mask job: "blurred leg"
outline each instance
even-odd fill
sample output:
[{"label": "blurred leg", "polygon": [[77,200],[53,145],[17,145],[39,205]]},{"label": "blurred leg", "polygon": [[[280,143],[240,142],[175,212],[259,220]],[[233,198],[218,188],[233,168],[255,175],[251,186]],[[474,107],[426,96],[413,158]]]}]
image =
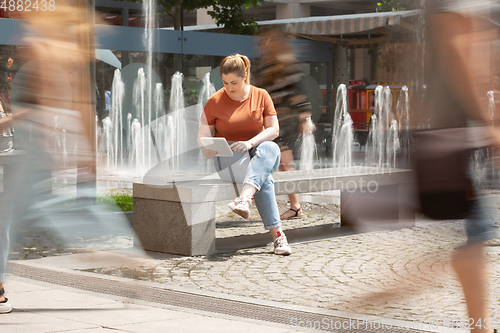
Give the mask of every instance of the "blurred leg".
[{"label": "blurred leg", "polygon": [[[3,166],[3,192],[0,196],[0,290],[2,289],[5,279],[6,266],[10,248],[10,234],[11,224],[15,215],[14,210],[22,204],[17,201],[23,200],[19,197],[20,189],[22,185],[20,182],[22,175],[22,171],[25,167],[25,161],[21,160],[19,164],[9,164]],[[5,310],[8,307],[12,308],[10,304],[0,304],[0,311],[10,312]],[[0,302],[4,302],[6,298],[3,294],[0,297]]]},{"label": "blurred leg", "polygon": [[[473,319],[475,324],[484,324],[486,318],[491,318],[488,303],[488,287],[489,281],[485,263],[484,242],[492,238],[491,223],[493,217],[491,209],[496,207],[491,201],[483,197],[483,198],[474,200],[471,204],[470,212],[466,221],[467,245],[457,250],[452,259],[452,263],[462,286],[470,320]],[[479,325],[474,325],[473,332],[493,332],[493,328],[485,328]]]},{"label": "blurred leg", "polygon": [[[5,274],[7,261],[9,250],[9,226],[5,218],[2,217],[2,221],[0,221],[0,289],[2,288],[5,281]],[[4,300],[3,296],[0,296],[0,302]]]},{"label": "blurred leg", "polygon": [[452,258],[452,262],[454,269],[457,274],[462,286],[468,310],[469,318],[474,320],[474,323],[478,323],[483,325],[474,325],[473,332],[484,332],[493,333],[493,328],[484,328],[486,318],[491,318],[489,309],[487,304],[488,294],[488,282],[486,268],[485,264],[484,243],[480,243],[458,249]]}]

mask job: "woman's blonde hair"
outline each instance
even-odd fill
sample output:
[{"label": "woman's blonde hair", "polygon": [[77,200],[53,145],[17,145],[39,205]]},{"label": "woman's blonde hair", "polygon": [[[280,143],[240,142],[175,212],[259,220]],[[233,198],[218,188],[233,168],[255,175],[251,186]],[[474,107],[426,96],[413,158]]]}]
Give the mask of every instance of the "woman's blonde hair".
[{"label": "woman's blonde hair", "polygon": [[250,66],[251,68],[250,60],[246,56],[238,54],[228,56],[222,60],[220,67],[220,72],[221,76],[226,75],[231,73],[235,74],[239,77],[244,78],[246,73],[246,78],[245,83],[250,85]]}]

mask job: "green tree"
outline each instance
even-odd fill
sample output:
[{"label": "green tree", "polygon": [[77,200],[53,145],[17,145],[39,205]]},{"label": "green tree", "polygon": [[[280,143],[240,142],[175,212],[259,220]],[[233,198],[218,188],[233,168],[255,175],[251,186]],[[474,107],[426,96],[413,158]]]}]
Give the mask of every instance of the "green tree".
[{"label": "green tree", "polygon": [[223,25],[230,33],[241,34],[253,34],[257,29],[257,25],[253,18],[246,20],[243,17],[243,8],[247,9],[251,6],[258,7],[262,5],[265,0],[158,0],[158,5],[162,7],[167,14],[173,18],[174,22],[174,30],[181,30],[181,16],[182,10],[186,10],[190,11],[203,8],[210,8],[207,13],[215,20],[218,26]]},{"label": "green tree", "polygon": [[[389,75],[389,80],[393,80],[397,70],[403,69],[405,56],[407,55],[407,45],[401,44],[387,44],[385,45],[373,47],[368,49],[369,54],[377,58],[376,66],[381,67],[386,69]],[[419,1],[411,0],[382,0],[377,3],[376,12],[390,12],[401,11],[411,9],[415,9]]]},{"label": "green tree", "polygon": [[409,9],[413,9],[418,1],[412,0],[380,0],[382,1],[377,3],[376,11],[379,12],[400,11]]}]

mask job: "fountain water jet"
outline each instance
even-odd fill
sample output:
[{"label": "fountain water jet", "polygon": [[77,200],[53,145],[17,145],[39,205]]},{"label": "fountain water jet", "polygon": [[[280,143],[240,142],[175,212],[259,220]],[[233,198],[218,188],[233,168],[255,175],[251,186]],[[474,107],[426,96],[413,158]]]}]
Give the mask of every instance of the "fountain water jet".
[{"label": "fountain water jet", "polygon": [[340,84],[337,90],[336,105],[334,117],[334,121],[332,125],[332,135],[333,161],[334,167],[348,167],[352,166],[352,147],[354,138],[353,129],[353,124],[352,119],[348,111],[347,98],[347,89],[344,84]]},{"label": "fountain water jet", "polygon": [[396,155],[400,148],[400,144],[398,127],[398,123],[396,120],[392,120],[391,125],[389,129],[386,147],[387,165],[393,168],[397,167],[396,166]]},{"label": "fountain water jet", "polygon": [[112,138],[113,142],[112,143],[114,152],[114,156],[113,165],[115,168],[119,167],[123,167],[124,163],[124,159],[123,152],[124,148],[123,139],[123,118],[122,112],[123,100],[125,92],[125,87],[122,79],[120,70],[116,68],[114,75],[112,89],[112,95],[110,117],[112,125],[113,134]]},{"label": "fountain water jet", "polygon": [[178,112],[185,107],[183,88],[182,89],[183,79],[183,74],[177,71],[172,77],[171,91],[169,104],[170,112],[168,119],[168,129],[166,139],[167,144],[170,143],[170,156],[172,159],[172,169],[180,172],[183,161],[181,159],[182,154],[186,152],[186,137],[187,139],[186,123],[183,112]]},{"label": "fountain water jet", "polygon": [[[474,157],[473,164],[475,167],[476,172],[475,176],[477,185],[485,187],[495,188],[498,181],[498,175],[495,169],[496,150],[495,147],[489,147],[481,151],[476,151]],[[491,126],[494,126],[494,121],[496,110],[495,100],[495,96],[494,91],[487,91],[488,103],[488,112],[491,122]]]},{"label": "fountain water jet", "polygon": [[409,167],[411,164],[411,148],[412,138],[410,126],[410,119],[409,94],[407,86],[403,86],[400,93],[397,103],[396,108],[396,113],[398,117],[399,123],[400,140],[401,156],[401,162],[403,162],[403,167]]},{"label": "fountain water jet", "polygon": [[398,124],[396,120],[392,118],[392,93],[389,87],[378,86],[375,90],[375,112],[372,116],[367,145],[366,156],[366,164],[370,166],[375,166],[381,169],[388,167],[396,167],[395,156],[400,147]]},{"label": "fountain water jet", "polygon": [[107,159],[106,164],[109,170],[110,168],[111,170],[112,163],[114,160],[115,153],[114,150],[114,146],[112,141],[113,137],[112,135],[113,131],[113,124],[109,116],[105,117],[102,121],[102,136],[103,144],[105,148],[107,156]]},{"label": "fountain water jet", "polygon": [[136,118],[132,121],[131,128],[131,143],[130,160],[130,164],[133,168],[135,165],[135,170],[137,173],[141,172],[141,167],[143,167],[143,159],[142,161],[143,154],[141,154],[142,142],[142,138],[141,133],[143,132],[141,129],[141,125],[138,119]]},{"label": "fountain water jet", "polygon": [[[155,43],[156,9],[156,0],[145,0],[143,3],[143,8],[145,15],[144,44],[147,50],[146,63],[146,88],[145,86],[146,99],[147,119],[142,118],[141,122],[144,127],[144,130],[142,134],[142,141],[145,149],[146,147],[146,143],[150,141],[145,139],[147,135],[149,138],[149,131],[146,132],[146,125],[150,125],[152,120],[152,97],[151,95],[153,91],[153,48]],[[143,165],[148,169],[152,166],[151,161],[152,156],[151,149],[147,149],[147,161],[150,163]],[[146,156],[144,156],[145,160]]]},{"label": "fountain water jet", "polygon": [[[136,109],[138,123],[144,126],[146,125],[146,112],[151,110],[146,108],[147,90],[146,92],[147,86],[146,77],[144,72],[144,68],[139,68],[137,78],[134,83],[133,92],[133,98]],[[142,170],[146,168],[146,142],[145,138],[146,132],[144,129],[141,133],[141,137],[138,142],[137,139],[132,133],[132,140],[134,140],[137,146],[139,141],[141,145],[140,147],[136,146],[136,152],[138,156],[134,159],[136,164],[136,170]],[[137,122],[135,125],[137,131]],[[134,121],[135,124],[135,118]]]},{"label": "fountain water jet", "polygon": [[[314,133],[312,131],[308,131],[302,136],[301,147],[300,166],[300,170],[312,170],[314,167],[314,162],[316,159],[317,154],[317,150]],[[307,118],[307,124],[308,128],[312,128],[313,126],[312,120]]]},{"label": "fountain water jet", "polygon": [[[214,94],[216,91],[214,84],[210,80],[210,72],[207,72],[204,76],[200,90],[198,98],[197,111],[197,119],[201,119],[203,113],[203,109],[210,96]],[[199,152],[198,161],[199,168],[202,172],[209,173],[213,173],[215,170],[213,166],[213,162],[204,158],[202,151]]]},{"label": "fountain water jet", "polygon": [[[164,96],[164,91],[162,83],[157,83],[155,87],[154,100],[155,98],[155,119],[157,119],[161,117],[164,113],[164,107],[165,103]],[[155,130],[158,131],[158,129],[159,123],[155,123]]]}]

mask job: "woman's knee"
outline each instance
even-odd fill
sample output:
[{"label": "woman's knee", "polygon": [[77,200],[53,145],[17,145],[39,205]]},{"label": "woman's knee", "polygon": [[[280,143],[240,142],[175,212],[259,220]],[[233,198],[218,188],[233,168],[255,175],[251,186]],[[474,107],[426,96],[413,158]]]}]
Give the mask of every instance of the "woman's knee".
[{"label": "woman's knee", "polygon": [[265,141],[258,145],[257,151],[258,150],[261,149],[274,156],[280,156],[281,153],[280,150],[279,146],[273,141]]},{"label": "woman's knee", "polygon": [[257,149],[256,156],[258,156],[264,160],[264,165],[269,168],[272,169],[271,173],[275,172],[279,168],[280,158],[281,153],[279,147],[275,142],[269,141],[265,141],[259,145]]}]

